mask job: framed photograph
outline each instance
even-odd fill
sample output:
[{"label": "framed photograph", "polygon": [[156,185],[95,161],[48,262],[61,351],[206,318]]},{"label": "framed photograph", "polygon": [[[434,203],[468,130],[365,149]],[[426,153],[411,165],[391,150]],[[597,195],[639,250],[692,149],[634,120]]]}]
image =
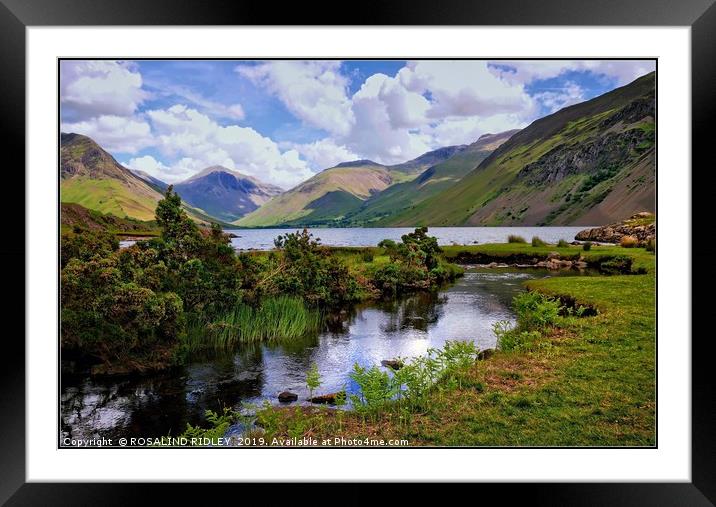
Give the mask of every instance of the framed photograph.
[{"label": "framed photograph", "polygon": [[312,19],[295,6],[277,13],[262,5],[144,3],[3,1],[1,37],[6,86],[3,102],[9,183],[25,212],[24,242],[9,234],[5,251],[9,274],[23,278],[25,297],[8,301],[8,316],[18,321],[24,307],[24,344],[14,339],[4,377],[2,499],[17,504],[132,503],[147,491],[106,484],[83,487],[84,482],[440,482],[533,483],[518,490],[540,505],[558,496],[571,505],[711,505],[714,500],[714,405],[706,344],[693,319],[707,300],[691,296],[693,268],[713,273],[705,244],[692,251],[692,235],[704,235],[708,210],[692,213],[692,203],[709,203],[706,170],[706,131],[714,112],[716,6],[693,0],[675,10],[665,2],[499,4],[385,5],[358,13],[350,23]]}]

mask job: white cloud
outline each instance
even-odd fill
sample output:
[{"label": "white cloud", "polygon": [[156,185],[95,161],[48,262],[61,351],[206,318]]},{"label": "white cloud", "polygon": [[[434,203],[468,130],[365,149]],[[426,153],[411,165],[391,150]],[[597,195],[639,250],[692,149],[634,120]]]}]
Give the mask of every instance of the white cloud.
[{"label": "white cloud", "polygon": [[393,77],[382,74],[375,74],[368,78],[352,98],[352,107],[355,123],[346,135],[337,137],[337,141],[363,157],[387,164],[402,162],[441,146],[472,143],[485,132],[498,132],[524,126],[537,112],[537,103],[526,93],[522,84],[507,82],[491,71],[485,61],[411,61]]},{"label": "white cloud", "polygon": [[196,173],[205,167],[201,161],[186,157],[179,160],[174,164],[169,167],[149,154],[144,156],[132,158],[122,164],[131,169],[143,171],[167,183],[174,183],[187,178]]},{"label": "white cloud", "polygon": [[144,120],[135,118],[110,115],[104,115],[87,120],[76,122],[62,122],[60,131],[83,134],[88,136],[94,140],[103,148],[111,152],[136,153],[142,149],[152,145],[153,141],[149,124]]},{"label": "white cloud", "polygon": [[545,106],[550,114],[563,108],[586,100],[583,89],[577,84],[573,82],[566,82],[563,87],[557,90],[549,90],[535,94],[535,98]]},{"label": "white cloud", "polygon": [[132,68],[130,64],[121,62],[98,60],[62,60],[60,68],[60,97],[61,107],[67,111],[75,121],[79,121],[105,115],[120,116],[131,116],[147,96],[146,92],[142,88],[142,78],[140,73]]},{"label": "white cloud", "polygon": [[213,116],[235,120],[241,120],[245,119],[245,112],[243,106],[239,103],[235,103],[227,105],[210,99],[184,86],[173,85],[164,83],[152,82],[151,86],[160,90],[162,94],[169,97],[174,96],[178,97],[196,106],[203,112]]},{"label": "white cloud", "polygon": [[241,65],[236,68],[236,72],[277,96],[291,113],[308,124],[333,134],[344,135],[350,130],[353,120],[348,95],[348,78],[340,74],[340,61],[270,61],[256,65]]},{"label": "white cloud", "polygon": [[256,177],[261,180],[285,187],[294,185],[308,178],[313,174],[304,160],[300,159],[298,151],[291,149],[282,152],[274,141],[260,134],[252,128],[235,125],[221,126],[207,116],[185,105],[175,105],[167,109],[146,111],[156,134],[157,145],[161,152],[169,157],[182,156],[198,162],[194,166],[201,168],[212,165],[222,165]]},{"label": "white cloud", "polygon": [[453,61],[441,60],[411,62],[399,72],[399,79],[411,90],[422,94],[428,92],[432,98],[432,104],[427,114],[432,119],[443,119],[448,117],[489,116],[497,114],[512,113],[529,114],[532,110],[533,104],[522,85],[505,81],[489,69],[486,61]]},{"label": "white cloud", "polygon": [[335,140],[329,138],[325,138],[312,143],[299,144],[293,143],[286,143],[286,145],[294,149],[308,161],[313,170],[320,170],[336,166],[338,163],[359,159],[360,157],[342,145],[336,144]]},{"label": "white cloud", "polygon": [[651,60],[527,60],[523,61],[503,60],[492,60],[490,64],[511,68],[507,69],[491,67],[491,71],[510,82],[525,84],[537,79],[545,79],[557,77],[569,71],[586,71],[616,79],[618,85],[624,85],[645,74],[655,70],[655,62]]}]

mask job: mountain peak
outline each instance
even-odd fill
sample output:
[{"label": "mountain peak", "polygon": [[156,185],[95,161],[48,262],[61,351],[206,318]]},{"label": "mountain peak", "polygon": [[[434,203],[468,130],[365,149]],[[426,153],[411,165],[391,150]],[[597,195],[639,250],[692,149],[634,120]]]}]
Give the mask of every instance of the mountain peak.
[{"label": "mountain peak", "polygon": [[360,159],[358,160],[350,161],[339,163],[334,167],[361,167],[370,166],[383,167],[382,165],[368,159]]},{"label": "mountain peak", "polygon": [[234,221],[255,209],[283,191],[280,187],[261,182],[256,178],[225,167],[220,165],[214,165],[206,168],[187,179],[175,185],[175,189],[182,199],[191,205],[200,209],[212,216],[228,222]]}]

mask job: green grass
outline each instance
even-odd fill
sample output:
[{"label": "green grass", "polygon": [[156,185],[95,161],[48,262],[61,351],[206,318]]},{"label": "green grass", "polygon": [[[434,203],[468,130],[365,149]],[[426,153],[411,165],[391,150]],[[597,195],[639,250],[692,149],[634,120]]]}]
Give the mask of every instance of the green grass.
[{"label": "green grass", "polygon": [[77,203],[87,208],[121,217],[127,216],[141,220],[153,220],[157,202],[150,198],[137,195],[133,193],[118,180],[110,179],[101,180],[78,177],[61,181],[61,203]]},{"label": "green grass", "polygon": [[213,322],[207,323],[196,321],[189,326],[184,345],[190,351],[205,349],[230,349],[241,343],[265,341],[274,341],[283,342],[297,339],[318,331],[322,321],[320,313],[317,309],[307,307],[300,298],[287,296],[264,299],[258,308],[243,304],[239,304],[232,310]]}]

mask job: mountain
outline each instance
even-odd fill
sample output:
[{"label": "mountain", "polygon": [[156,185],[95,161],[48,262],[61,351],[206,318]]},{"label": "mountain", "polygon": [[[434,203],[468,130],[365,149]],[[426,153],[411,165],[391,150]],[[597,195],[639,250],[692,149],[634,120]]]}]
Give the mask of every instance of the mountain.
[{"label": "mountain", "polygon": [[173,186],[175,190],[185,202],[203,211],[207,214],[227,222],[232,222],[255,210],[275,196],[284,191],[279,187],[261,182],[254,178],[226,168],[221,166],[212,166],[205,169],[188,179]]},{"label": "mountain", "polygon": [[[412,208],[419,203],[455,184],[519,130],[512,130],[496,134],[486,134],[470,145],[444,148],[424,155],[415,160],[425,163],[435,162],[415,178],[392,186],[365,201],[360,209],[346,217],[343,225],[360,226],[389,226],[397,215]],[[439,151],[445,158],[441,159],[431,156]],[[403,165],[410,167],[411,161]]]},{"label": "mountain", "polygon": [[357,208],[370,196],[388,187],[393,181],[391,175],[384,167],[372,164],[362,166],[356,165],[329,168],[321,172],[290,190],[274,198],[255,211],[235,223],[241,226],[263,226],[311,223],[328,217],[341,216],[349,211]]},{"label": "mountain", "polygon": [[164,193],[168,187],[169,184],[152,176],[148,173],[144,171],[135,169],[130,169],[134,174],[146,182],[153,188],[159,192]]},{"label": "mountain", "polygon": [[[60,133],[60,199],[62,203],[75,203],[89,209],[123,218],[127,217],[145,221],[154,220],[156,205],[163,196],[159,184],[166,185],[159,180],[147,181],[119,163],[93,140],[86,136],[73,133]],[[184,208],[192,219],[203,226],[218,220],[183,202]],[[224,226],[228,225],[219,221]]]},{"label": "mountain", "polygon": [[87,136],[71,133],[62,133],[60,139],[60,171],[61,181],[60,186],[61,202],[79,204],[87,208],[114,215],[121,218],[127,217],[145,220],[153,220],[157,201],[163,196],[145,181],[117,162],[113,157]]},{"label": "mountain", "polygon": [[510,138],[457,183],[398,215],[390,224],[411,226],[424,225],[598,225],[620,221],[639,211],[655,211],[655,75],[653,71],[627,85],[585,102],[570,106],[536,121]]},{"label": "mountain", "polygon": [[440,162],[467,148],[466,146],[451,146],[429,152],[405,163],[387,166],[366,159],[344,162],[323,171],[292,189],[276,197],[245,217],[235,222],[238,225],[248,227],[282,225],[315,225],[328,224],[341,225],[341,220],[355,212],[359,211],[366,201],[393,185],[413,180],[433,163]]},{"label": "mountain", "polygon": [[415,175],[420,174],[428,168],[446,160],[452,157],[463,150],[467,149],[467,145],[458,145],[440,148],[426,153],[412,160],[399,164],[393,165],[388,167],[390,171],[404,173],[408,175]]}]

